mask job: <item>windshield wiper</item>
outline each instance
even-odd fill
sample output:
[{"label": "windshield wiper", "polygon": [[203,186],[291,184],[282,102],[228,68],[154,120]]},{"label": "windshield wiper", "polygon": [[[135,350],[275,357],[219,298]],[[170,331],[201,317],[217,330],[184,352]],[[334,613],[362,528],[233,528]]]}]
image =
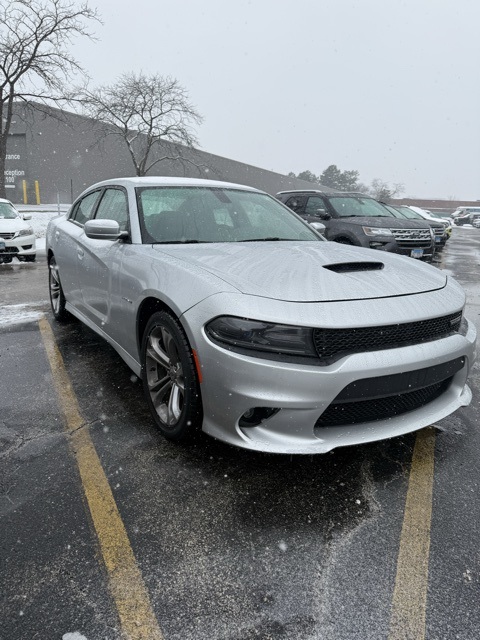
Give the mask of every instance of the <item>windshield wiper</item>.
[{"label": "windshield wiper", "polygon": [[206,242],[193,239],[188,239],[190,240],[181,240],[161,241],[154,242],[151,244],[186,244],[201,243]]},{"label": "windshield wiper", "polygon": [[240,240],[237,242],[255,242],[274,241],[293,241],[293,239],[284,238],[276,237],[267,237],[263,238],[257,238]]}]

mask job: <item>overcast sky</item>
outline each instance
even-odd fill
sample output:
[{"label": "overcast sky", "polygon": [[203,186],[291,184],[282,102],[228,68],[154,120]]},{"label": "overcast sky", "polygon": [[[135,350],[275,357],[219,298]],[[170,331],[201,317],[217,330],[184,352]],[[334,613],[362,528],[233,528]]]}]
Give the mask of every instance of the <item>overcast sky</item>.
[{"label": "overcast sky", "polygon": [[125,3],[114,0],[88,0],[101,14],[105,25],[96,27],[98,42],[79,41],[73,51],[91,76],[93,85],[113,82],[123,71],[140,71],[175,76],[186,89],[205,120],[197,131],[202,150],[282,173],[308,169],[318,175],[331,163],[343,170],[357,169],[364,184],[376,178],[405,184],[405,196],[480,199],[480,1],[476,0],[239,0],[231,3],[224,0],[141,0]]}]

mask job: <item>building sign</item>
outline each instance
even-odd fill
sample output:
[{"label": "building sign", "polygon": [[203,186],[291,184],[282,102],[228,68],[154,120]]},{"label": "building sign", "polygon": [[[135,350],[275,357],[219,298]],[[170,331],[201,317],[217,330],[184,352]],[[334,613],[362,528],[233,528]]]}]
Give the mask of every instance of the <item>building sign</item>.
[{"label": "building sign", "polygon": [[5,172],[5,186],[7,190],[7,197],[13,201],[18,203],[23,201],[23,180],[27,180],[27,166],[26,143],[26,138],[25,134],[16,134],[8,136]]}]

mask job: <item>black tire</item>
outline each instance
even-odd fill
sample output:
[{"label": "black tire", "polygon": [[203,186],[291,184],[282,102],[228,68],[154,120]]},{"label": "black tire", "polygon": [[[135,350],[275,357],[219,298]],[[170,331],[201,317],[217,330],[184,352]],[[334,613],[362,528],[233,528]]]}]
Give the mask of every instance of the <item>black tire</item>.
[{"label": "black tire", "polygon": [[179,322],[170,314],[162,311],[154,313],[148,321],[142,340],[141,358],[143,387],[149,408],[156,424],[160,431],[167,439],[178,442],[191,440],[200,431],[203,417],[200,387],[194,359],[188,340]]},{"label": "black tire", "polygon": [[60,279],[58,267],[54,256],[51,256],[48,262],[49,272],[49,294],[52,312],[55,319],[59,322],[64,322],[70,320],[70,315],[65,307],[66,301]]},{"label": "black tire", "polygon": [[333,239],[335,242],[346,245],[350,245],[354,246],[354,243],[349,239],[345,237],[341,237]]}]

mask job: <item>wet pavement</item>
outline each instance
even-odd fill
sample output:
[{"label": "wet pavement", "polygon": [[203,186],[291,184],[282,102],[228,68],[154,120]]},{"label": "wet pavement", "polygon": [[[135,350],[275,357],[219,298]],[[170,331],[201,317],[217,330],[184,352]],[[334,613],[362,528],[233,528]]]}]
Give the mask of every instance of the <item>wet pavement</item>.
[{"label": "wet pavement", "polygon": [[[37,321],[21,324],[12,321],[16,314],[46,311],[83,417],[107,477],[164,640],[328,640],[400,638],[390,630],[390,619],[415,434],[375,444],[336,450],[320,456],[275,456],[238,450],[203,436],[192,448],[171,444],[158,435],[147,412],[140,383],[111,347],[77,321],[57,326],[49,315],[46,262],[42,255],[37,263],[0,266],[0,284],[4,306],[20,305],[0,328],[0,446],[0,538],[2,589],[0,636],[2,640],[56,639],[77,632],[70,640],[121,640],[120,622],[71,445],[53,387],[49,366]],[[480,626],[480,561],[477,542],[480,535],[480,459],[480,369],[477,363],[471,377],[474,403],[437,425],[426,612],[425,638],[475,640]],[[456,229],[439,263],[465,286],[468,296],[467,313],[480,331],[480,231]]]}]

